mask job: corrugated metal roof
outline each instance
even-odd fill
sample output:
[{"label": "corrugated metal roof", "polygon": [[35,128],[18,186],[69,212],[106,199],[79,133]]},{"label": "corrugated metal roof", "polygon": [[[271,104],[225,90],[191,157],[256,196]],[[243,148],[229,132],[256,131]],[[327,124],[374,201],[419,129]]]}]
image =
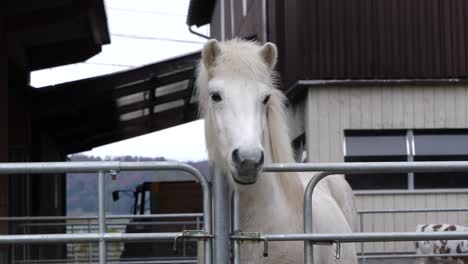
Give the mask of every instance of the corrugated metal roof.
[{"label": "corrugated metal roof", "polygon": [[349,79],[428,79],[451,78],[468,78],[468,0],[453,0],[447,1],[435,0],[292,0],[275,5],[276,10],[268,12],[277,16],[269,18],[273,25],[270,29],[280,50],[279,63],[283,78],[290,84],[298,80]]}]

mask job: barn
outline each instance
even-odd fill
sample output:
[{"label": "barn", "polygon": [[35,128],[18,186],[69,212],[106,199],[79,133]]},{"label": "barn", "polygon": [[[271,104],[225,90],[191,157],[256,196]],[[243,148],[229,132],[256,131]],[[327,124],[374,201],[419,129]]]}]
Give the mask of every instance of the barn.
[{"label": "barn", "polygon": [[[318,162],[429,161],[468,160],[468,31],[468,2],[460,0],[453,1],[353,0],[308,0],[274,1],[251,0],[237,1],[215,1],[192,0],[188,22],[189,26],[211,25],[211,37],[219,39],[243,38],[275,42],[279,49],[278,69],[282,80],[281,88],[286,92],[290,100],[292,134],[299,161]],[[468,208],[468,173],[407,173],[401,174],[346,176],[356,195],[362,231],[414,231],[417,224],[438,222],[468,225],[467,212],[451,212],[397,213],[387,214],[374,211],[386,209],[443,208]],[[373,243],[360,247],[361,252],[368,254],[401,252],[415,252],[412,243]],[[211,17],[206,14],[210,7],[213,12]]]},{"label": "barn", "polygon": [[[30,85],[30,76],[32,71],[50,68],[84,61],[101,52],[103,46],[110,43],[110,38],[104,0],[78,1],[24,1],[2,1],[0,24],[0,162],[35,162],[66,161],[68,154],[89,150],[98,146],[152,132],[194,120],[196,116],[195,105],[191,98],[193,85],[194,66],[201,55],[197,52],[123,72],[36,89]],[[0,234],[20,234],[65,233],[64,223],[54,221],[39,226],[25,227],[24,222],[13,221],[11,217],[62,217],[66,215],[66,178],[64,174],[45,175],[0,175]],[[41,261],[47,263],[67,259],[67,248],[62,245],[50,245],[0,246],[0,263],[9,263]]]},{"label": "barn", "polygon": [[[196,33],[196,26],[211,24],[211,37],[223,40],[236,37],[276,42],[280,56],[277,68],[282,77],[281,86],[290,99],[291,125],[298,161],[318,162],[417,161],[468,160],[468,15],[468,3],[464,1],[415,0],[410,2],[401,0],[301,0],[279,1],[253,0],[190,0],[187,24]],[[6,16],[0,18],[0,146],[0,161],[63,161],[68,153],[77,152],[195,120],[195,103],[192,99],[194,71],[199,52],[123,72],[58,85],[36,90],[28,84],[30,71],[82,61],[98,53],[109,40],[103,1],[50,1],[38,3],[25,1],[6,1]],[[382,209],[443,208],[468,208],[468,182],[465,173],[410,174],[346,176],[356,193],[362,231],[413,231],[417,225],[428,221],[468,225],[466,212],[410,214],[405,212],[388,214],[375,212]],[[24,176],[10,175],[0,177],[0,216],[64,216],[64,175]],[[378,254],[414,252],[411,243],[374,243],[360,247],[360,253],[370,256]],[[64,248],[39,246],[29,248],[27,254],[44,259],[64,257]],[[8,248],[0,248],[0,262],[7,263],[15,253]],[[11,225],[0,221],[0,233],[11,233]]]},{"label": "barn", "polygon": [[[109,43],[109,37],[103,1],[64,2],[58,1],[29,1],[5,1],[1,3],[2,14],[0,20],[0,162],[52,161],[64,161],[67,154],[57,140],[51,135],[39,116],[46,111],[48,107],[40,106],[33,87],[29,84],[31,71],[82,61],[100,52],[102,46]],[[0,216],[37,216],[41,215],[60,216],[65,214],[65,175],[43,175],[32,177],[25,175],[9,175],[0,177]],[[31,247],[28,254],[45,258],[64,256],[64,247]],[[0,263],[9,263],[12,255],[9,247],[1,246],[0,251]],[[1,220],[0,225],[0,233],[5,234],[18,232],[12,226],[12,222]],[[62,227],[49,228],[49,232],[64,232]]]}]

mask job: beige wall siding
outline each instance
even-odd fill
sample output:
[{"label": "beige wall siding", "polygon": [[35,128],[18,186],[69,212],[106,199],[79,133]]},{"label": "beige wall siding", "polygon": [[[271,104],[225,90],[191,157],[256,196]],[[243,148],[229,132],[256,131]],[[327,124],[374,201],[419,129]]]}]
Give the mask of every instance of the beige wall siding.
[{"label": "beige wall siding", "polygon": [[311,87],[308,92],[307,105],[305,115],[305,128],[310,162],[322,162],[343,161],[343,131],[347,129],[408,129],[431,128],[468,128],[468,86],[456,86],[452,85],[447,87],[428,86],[424,87],[409,86],[405,87],[353,87],[349,88],[339,87]]},{"label": "beige wall siding", "polygon": [[[344,160],[344,130],[351,129],[413,129],[436,128],[468,128],[468,86],[459,86],[451,85],[446,87],[438,86],[417,87],[413,86],[394,87],[309,87],[304,117],[309,162],[340,162]],[[442,193],[427,193],[404,191],[398,193],[378,192],[364,194],[363,192],[357,195],[357,205],[359,210],[423,208],[468,208],[468,190],[454,191],[450,190]],[[433,223],[448,223],[468,226],[468,213],[420,213],[416,214],[363,215],[364,232],[381,231],[415,231],[416,224]],[[414,252],[414,243],[410,242],[370,243],[365,245],[365,252],[390,252],[399,251]]]}]

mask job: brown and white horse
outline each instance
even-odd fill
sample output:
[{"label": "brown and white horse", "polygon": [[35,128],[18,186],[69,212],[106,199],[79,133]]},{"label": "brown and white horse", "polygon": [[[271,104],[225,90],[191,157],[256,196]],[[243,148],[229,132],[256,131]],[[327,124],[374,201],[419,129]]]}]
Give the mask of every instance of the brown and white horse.
[{"label": "brown and white horse", "polygon": [[[423,254],[468,254],[468,240],[435,240],[433,241],[418,241],[415,243],[416,249],[416,254],[420,255]],[[451,232],[468,231],[468,227],[461,226],[457,225],[447,224],[422,224],[417,226],[416,232]],[[468,257],[455,257],[446,257],[424,258],[418,258],[415,262],[415,264],[442,263],[447,263],[468,264]]]}]

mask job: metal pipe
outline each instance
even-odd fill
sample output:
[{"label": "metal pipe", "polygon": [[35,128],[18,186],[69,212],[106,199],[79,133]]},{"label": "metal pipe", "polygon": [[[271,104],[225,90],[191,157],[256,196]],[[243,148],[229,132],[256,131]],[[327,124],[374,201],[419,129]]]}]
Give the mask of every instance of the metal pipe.
[{"label": "metal pipe", "polygon": [[106,241],[102,238],[106,231],[105,207],[105,174],[103,171],[99,171],[98,174],[98,216],[99,232],[99,236],[100,234],[101,238],[99,241],[99,263],[102,264],[106,264],[107,255],[106,246]]},{"label": "metal pipe", "polygon": [[88,162],[33,162],[25,163],[21,162],[17,163],[0,163],[0,174],[33,174],[56,173],[94,173],[101,170],[104,171],[146,171],[157,170],[162,171],[173,170],[184,171],[194,176],[199,180],[199,176],[204,177],[195,169],[190,165],[178,162],[132,162],[110,161],[92,161]]},{"label": "metal pipe", "polygon": [[281,163],[265,165],[263,169],[263,172],[331,172],[335,174],[374,173],[395,173],[418,172],[468,172],[468,161],[443,161],[441,162],[377,162],[367,163],[363,162],[343,163]]},{"label": "metal pipe", "polygon": [[[415,172],[464,172],[468,171],[468,161],[442,161],[440,162],[382,162],[366,163],[362,162],[350,163],[281,163],[265,165],[262,172],[317,172],[324,171],[333,172],[338,174],[347,173],[367,173],[378,172],[382,173]],[[94,173],[100,170],[107,171],[115,170],[116,171],[175,170],[184,171],[193,175],[199,180],[199,176],[204,179],[198,171],[192,167],[186,164],[177,162],[133,162],[105,161],[103,162],[52,162],[48,163],[44,162],[22,163],[0,163],[0,174],[32,174],[55,173]]]},{"label": "metal pipe", "polygon": [[234,0],[230,0],[229,6],[230,12],[230,26],[231,32],[230,37],[233,38],[235,37],[235,28],[234,11],[234,3],[233,5]]},{"label": "metal pipe", "polygon": [[[88,243],[88,255],[89,263],[92,263],[92,243]],[[87,221],[88,225],[88,233],[91,233],[91,224],[90,220]]]},{"label": "metal pipe", "polygon": [[221,27],[220,25],[221,35],[221,41],[225,41],[225,0],[220,0],[220,19]]},{"label": "metal pipe", "polygon": [[[0,221],[55,221],[66,220],[97,220],[99,217],[91,216],[76,216],[72,217],[66,216],[42,216],[34,217],[27,216],[25,217],[0,217]],[[106,219],[126,219],[141,218],[150,219],[155,218],[153,219],[176,218],[196,218],[203,217],[203,213],[181,213],[179,214],[163,214],[141,215],[114,215],[106,216]]]},{"label": "metal pipe", "polygon": [[360,259],[367,259],[394,258],[428,258],[437,257],[441,258],[446,257],[455,257],[459,258],[464,257],[468,257],[468,254],[464,253],[465,254],[460,254],[455,253],[451,254],[378,254],[374,254],[367,256],[359,256]]},{"label": "metal pipe", "polygon": [[[233,194],[233,231],[240,231],[240,196],[238,191],[234,191]],[[233,264],[240,264],[240,245],[238,241],[234,241],[233,244],[233,254],[234,259]]]},{"label": "metal pipe", "polygon": [[468,239],[468,232],[464,231],[465,232],[377,232],[355,233],[308,233],[286,234],[262,234],[269,241],[310,241],[314,243],[332,243],[339,242],[343,243],[366,242],[404,241],[416,241],[439,240],[464,240]]},{"label": "metal pipe", "polygon": [[95,242],[99,242],[101,239],[108,242],[145,241],[154,241],[163,240],[172,241],[177,236],[183,235],[180,233],[106,233],[102,236],[98,233],[85,233],[81,234],[51,234],[29,235],[0,235],[0,244],[10,244],[12,243],[17,244],[40,243],[74,243]]},{"label": "metal pipe", "polygon": [[468,208],[421,208],[419,209],[390,209],[370,210],[361,210],[356,212],[359,214],[372,214],[391,213],[421,213],[432,212],[436,213],[441,212],[464,212],[468,211]]},{"label": "metal pipe", "polygon": [[[202,176],[204,181],[200,181],[203,191],[203,221],[204,229],[207,234],[212,234],[212,199],[211,192],[210,188],[206,179]],[[212,239],[204,239],[204,264],[211,264],[213,259],[213,243]],[[202,175],[197,171],[200,176]]]},{"label": "metal pipe", "polygon": [[[125,258],[125,262],[118,258],[108,259],[108,263],[123,264],[177,264],[194,263],[198,263],[197,260],[191,259],[178,259],[154,260],[146,258]],[[15,264],[51,264],[55,263],[59,264],[70,263],[84,263],[89,264],[93,263],[83,259],[42,259],[40,260],[20,260],[15,262]]]},{"label": "metal pipe", "polygon": [[262,28],[261,36],[262,38],[262,42],[266,43],[268,39],[267,32],[267,0],[262,0],[261,4],[262,4],[261,24]]},{"label": "metal pipe", "polygon": [[217,264],[230,264],[230,251],[231,247],[230,234],[230,194],[228,182],[221,169],[212,166],[213,176],[212,180],[213,182],[213,189],[214,219],[214,257],[213,262]]},{"label": "metal pipe", "polygon": [[[315,175],[309,182],[306,188],[304,196],[304,214],[303,218],[304,224],[304,233],[313,233],[313,222],[312,217],[313,219],[312,212],[313,212],[312,207],[313,202],[312,195],[315,188],[319,181],[328,176],[332,173],[324,172],[320,172]],[[306,264],[313,264],[313,244],[309,241],[304,241],[304,259]]]},{"label": "metal pipe", "polygon": [[[406,134],[407,154],[407,161],[410,162],[414,162],[415,151],[414,146],[414,133],[412,129],[409,129]],[[409,171],[407,179],[408,189],[410,190],[414,190],[414,173]]]},{"label": "metal pipe", "polygon": [[188,26],[189,32],[193,34],[206,39],[210,39],[210,36],[205,35],[201,33],[197,32],[196,31],[192,29],[192,26]]},{"label": "metal pipe", "polygon": [[[195,226],[200,223],[196,221],[172,221],[170,222],[140,222],[118,223],[110,223],[106,222],[106,227],[116,227],[137,226],[135,225],[142,226],[164,226],[185,225],[183,226],[191,225]],[[19,226],[30,227],[53,227],[66,226],[74,228],[75,227],[86,227],[87,225],[83,223],[27,223],[25,224],[19,224]]]},{"label": "metal pipe", "polygon": [[[363,224],[364,219],[363,214],[359,214],[359,217],[360,221],[359,219],[360,228],[359,232],[364,232],[364,222]],[[361,242],[360,246],[361,252],[361,256],[364,256],[364,242]]]}]

